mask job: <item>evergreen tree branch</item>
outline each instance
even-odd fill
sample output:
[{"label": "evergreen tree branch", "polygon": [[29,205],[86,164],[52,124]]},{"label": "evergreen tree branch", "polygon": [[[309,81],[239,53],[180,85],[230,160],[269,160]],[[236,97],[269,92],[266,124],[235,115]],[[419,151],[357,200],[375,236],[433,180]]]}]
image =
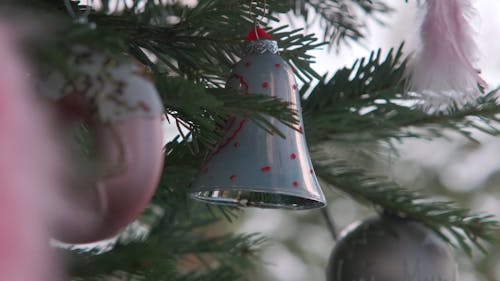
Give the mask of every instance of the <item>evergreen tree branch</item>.
[{"label": "evergreen tree branch", "polygon": [[[238,0],[205,0],[200,2],[194,7],[188,7],[177,4],[158,4],[147,6],[144,11],[139,12],[131,8],[119,14],[112,14],[96,13],[91,18],[100,29],[112,31],[129,46],[129,52],[156,72],[185,77],[195,81],[203,82],[209,87],[222,87],[224,83],[232,65],[238,60],[242,39],[251,28],[256,20],[263,24],[265,20],[278,20],[270,14],[259,14],[264,10],[263,3],[258,3],[250,10],[248,1]],[[319,75],[309,66],[313,58],[306,53],[320,45],[313,35],[302,35],[300,29],[289,31],[284,31],[285,26],[270,31],[276,41],[280,42],[283,55],[291,64],[297,67],[301,79],[308,80]],[[287,7],[279,1],[270,1],[274,8]],[[173,21],[169,23],[166,19],[167,15]]]},{"label": "evergreen tree branch", "polygon": [[[380,210],[419,221],[425,224],[453,245],[461,247],[467,254],[471,255],[473,245],[484,251],[484,242],[497,243],[500,228],[500,224],[494,220],[492,215],[473,214],[468,210],[457,207],[454,203],[447,201],[437,201],[409,190],[402,188],[397,184],[381,176],[373,175],[359,168],[351,167],[347,162],[336,160],[327,160],[321,159],[315,163],[315,169],[319,177],[330,186],[343,192],[361,203],[373,205]],[[449,238],[448,233],[453,237],[454,241]]]},{"label": "evergreen tree branch", "polygon": [[359,110],[350,112],[346,111],[339,112],[335,109],[322,111],[321,115],[304,114],[308,137],[314,142],[318,142],[330,140],[368,141],[379,140],[400,140],[404,138],[423,138],[428,139],[438,137],[446,137],[447,132],[454,131],[474,142],[479,142],[473,135],[474,130],[480,131],[491,136],[500,136],[500,121],[498,115],[500,111],[496,95],[496,89],[477,101],[478,104],[468,106],[464,108],[450,108],[447,112],[431,115],[424,112],[417,108],[405,106],[389,100],[383,104],[374,105],[370,112],[361,114]]},{"label": "evergreen tree branch", "polygon": [[[97,255],[91,251],[72,251],[71,256],[71,272],[73,276],[86,280],[98,276],[106,276],[118,272],[125,272],[142,277],[142,280],[170,280],[174,281],[217,280],[217,279],[231,281],[241,279],[243,270],[241,268],[251,266],[256,258],[255,249],[263,243],[263,239],[255,235],[225,235],[212,238],[205,238],[193,235],[193,229],[185,229],[181,232],[174,235],[157,237],[153,236],[148,237],[147,241],[130,243],[125,245],[115,245],[113,250],[108,252]],[[221,274],[223,272],[231,274]]]},{"label": "evergreen tree branch", "polygon": [[381,50],[371,53],[369,57],[356,60],[352,67],[338,70],[330,80],[320,82],[303,102],[305,126],[309,141],[314,143],[333,139],[337,140],[362,141],[384,140],[393,139],[398,140],[409,137],[428,138],[445,136],[446,129],[458,132],[467,138],[476,141],[472,135],[472,130],[476,129],[493,136],[500,135],[498,98],[495,90],[478,99],[475,103],[461,108],[451,107],[448,111],[437,114],[430,114],[424,111],[419,105],[419,101],[404,94],[404,69],[407,61],[403,59],[402,44],[395,52],[392,48],[382,60]]},{"label": "evergreen tree branch", "polygon": [[377,17],[381,14],[391,13],[392,9],[388,5],[381,1],[353,0],[330,0],[326,1],[318,0],[292,0],[291,7],[295,15],[301,17],[311,25],[318,20],[323,30],[323,40],[328,41],[330,46],[337,45],[342,42],[351,41],[359,41],[366,36],[367,23],[367,19],[371,18],[380,21]]},{"label": "evergreen tree branch", "polygon": [[[108,276],[118,272],[125,272],[141,278],[136,280],[167,280],[178,281],[215,280],[241,280],[244,269],[254,265],[257,258],[257,250],[266,240],[257,234],[220,234],[215,223],[218,220],[202,210],[205,204],[196,204],[191,208],[187,208],[183,202],[179,202],[175,197],[168,199],[168,203],[161,205],[167,207],[164,215],[155,224],[147,237],[142,240],[118,240],[111,250],[103,252],[100,248],[89,250],[76,250],[69,253],[71,260],[70,268],[73,276],[88,281],[97,276]],[[192,216],[188,214],[194,212]]]},{"label": "evergreen tree branch", "polygon": [[224,89],[207,89],[201,86],[180,78],[166,78],[159,76],[156,84],[165,105],[166,112],[177,120],[182,120],[183,125],[189,132],[190,145],[194,153],[209,152],[226,132],[223,131],[224,125],[229,117],[235,116],[247,118],[269,132],[283,137],[282,133],[266,118],[270,116],[287,126],[297,130],[298,118],[291,105],[277,98],[259,94],[243,95],[234,90]]}]

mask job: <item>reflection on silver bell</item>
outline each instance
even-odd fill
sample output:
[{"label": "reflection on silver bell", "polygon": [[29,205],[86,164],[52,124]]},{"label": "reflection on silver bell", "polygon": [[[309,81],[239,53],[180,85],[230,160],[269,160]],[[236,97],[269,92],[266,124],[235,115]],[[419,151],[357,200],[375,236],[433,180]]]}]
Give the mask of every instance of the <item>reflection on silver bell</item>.
[{"label": "reflection on silver bell", "polygon": [[245,119],[231,118],[227,126],[227,134],[206,162],[204,167],[192,185],[191,197],[198,200],[218,204],[267,208],[306,209],[324,207],[326,202],[314,172],[303,132],[302,117],[300,113],[300,99],[297,86],[292,69],[279,55],[277,45],[262,29],[256,29],[257,38],[247,37],[246,48],[246,56],[234,66],[232,74],[227,84],[228,88],[238,89],[245,93],[259,93],[277,97],[291,104],[298,113],[300,122],[298,131],[291,129],[272,117],[265,117],[287,137],[285,138],[270,134],[252,122]]}]

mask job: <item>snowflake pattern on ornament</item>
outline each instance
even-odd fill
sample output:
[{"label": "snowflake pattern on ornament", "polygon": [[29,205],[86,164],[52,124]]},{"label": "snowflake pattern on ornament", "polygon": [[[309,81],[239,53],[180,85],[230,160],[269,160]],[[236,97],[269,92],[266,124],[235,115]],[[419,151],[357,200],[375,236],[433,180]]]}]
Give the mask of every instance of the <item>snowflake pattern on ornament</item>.
[{"label": "snowflake pattern on ornament", "polygon": [[144,71],[136,64],[130,61],[117,59],[108,55],[91,51],[87,48],[79,46],[74,48],[69,63],[72,69],[77,69],[74,73],[70,73],[65,76],[57,72],[50,73],[41,87],[42,93],[54,100],[58,100],[67,95],[75,94],[84,96],[89,102],[89,111],[104,123],[112,123],[132,117],[141,117],[154,118],[161,114],[163,110],[154,85]]}]

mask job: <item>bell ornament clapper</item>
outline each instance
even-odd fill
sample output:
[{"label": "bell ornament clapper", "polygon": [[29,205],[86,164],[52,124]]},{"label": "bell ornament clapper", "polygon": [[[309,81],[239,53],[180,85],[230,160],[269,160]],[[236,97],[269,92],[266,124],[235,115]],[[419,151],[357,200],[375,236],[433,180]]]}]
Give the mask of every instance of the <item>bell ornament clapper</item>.
[{"label": "bell ornament clapper", "polygon": [[298,131],[288,127],[268,115],[267,120],[285,135],[285,138],[270,134],[252,122],[244,118],[232,117],[228,122],[226,135],[208,158],[200,173],[192,184],[191,197],[198,200],[217,204],[266,208],[307,209],[324,207],[326,202],[314,172],[303,131],[303,125],[298,87],[291,66],[279,55],[277,43],[262,28],[254,28],[246,38],[245,47],[245,55],[234,67],[225,87],[238,90],[243,94],[265,94],[282,100],[291,104],[292,108],[297,111],[300,122]]}]

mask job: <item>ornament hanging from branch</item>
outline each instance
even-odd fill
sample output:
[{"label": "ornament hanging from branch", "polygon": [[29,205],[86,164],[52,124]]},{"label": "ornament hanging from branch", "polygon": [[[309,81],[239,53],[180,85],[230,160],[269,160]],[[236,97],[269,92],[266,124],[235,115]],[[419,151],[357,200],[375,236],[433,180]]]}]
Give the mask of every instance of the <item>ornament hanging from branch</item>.
[{"label": "ornament hanging from branch", "polygon": [[117,233],[136,218],[148,203],[158,184],[163,162],[162,142],[163,136],[161,121],[163,112],[161,103],[155,87],[137,65],[125,59],[119,59],[104,53],[92,51],[88,47],[76,46],[72,50],[68,65],[73,72],[64,77],[61,73],[50,73],[41,86],[41,92],[56,102],[63,135],[67,142],[72,142],[72,132],[83,123],[88,127],[90,134],[96,161],[85,166],[77,165],[78,160],[74,160],[67,173],[68,188],[62,191],[65,195],[66,212],[58,214],[56,218],[54,237],[66,243],[86,243],[109,238]]},{"label": "ornament hanging from branch", "polygon": [[363,222],[354,223],[346,228],[340,237],[330,257],[327,269],[327,281],[367,280],[382,281],[426,281],[430,280],[451,281],[457,281],[457,266],[447,244],[435,233],[416,221],[412,221],[401,218],[384,215],[379,218],[370,219]]},{"label": "ornament hanging from branch", "polygon": [[424,2],[425,14],[420,30],[420,44],[414,55],[410,57],[406,71],[408,79],[408,89],[411,95],[423,101],[421,105],[423,109],[432,112],[444,111],[452,106],[460,108],[467,104],[474,104],[483,91],[487,86],[486,82],[480,77],[479,72],[474,65],[477,59],[477,47],[473,37],[473,29],[468,20],[473,8],[469,0],[428,0]]},{"label": "ornament hanging from branch", "polygon": [[244,95],[259,93],[279,98],[289,103],[297,113],[300,121],[298,130],[287,127],[274,118],[266,117],[269,122],[284,134],[285,138],[270,134],[262,128],[244,118],[231,118],[228,124],[226,136],[207,160],[204,167],[192,186],[191,196],[196,199],[217,204],[270,208],[303,209],[323,207],[326,203],[325,199],[314,173],[304,134],[301,114],[300,97],[292,69],[287,62],[279,56],[277,43],[263,29],[256,27],[246,37],[246,52],[241,61],[236,64],[227,83],[227,88],[240,90]]}]

